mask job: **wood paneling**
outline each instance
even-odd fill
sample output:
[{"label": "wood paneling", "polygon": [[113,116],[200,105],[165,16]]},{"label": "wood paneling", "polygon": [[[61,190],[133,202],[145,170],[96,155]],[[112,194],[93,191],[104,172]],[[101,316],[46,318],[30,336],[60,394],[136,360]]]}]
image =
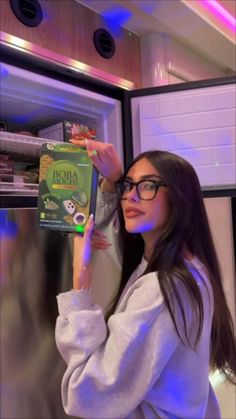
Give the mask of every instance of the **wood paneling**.
[{"label": "wood paneling", "polygon": [[[72,0],[39,0],[43,10],[43,20],[39,26],[34,28],[27,27],[18,20],[12,11],[8,0],[0,0],[1,5],[0,24],[0,30],[9,34],[16,36],[39,46],[82,62],[104,71],[125,79],[134,82],[136,88],[141,87],[140,54],[140,46],[139,37],[122,28],[116,33],[112,33],[107,24],[101,16]],[[101,27],[110,31],[114,38],[116,46],[116,54],[110,59],[102,58],[97,52],[93,44],[93,35],[94,31]]]}]

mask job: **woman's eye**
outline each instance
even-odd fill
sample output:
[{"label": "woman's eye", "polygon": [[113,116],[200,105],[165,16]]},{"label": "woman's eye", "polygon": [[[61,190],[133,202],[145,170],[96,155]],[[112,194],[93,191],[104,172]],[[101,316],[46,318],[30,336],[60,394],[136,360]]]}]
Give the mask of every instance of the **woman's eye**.
[{"label": "woman's eye", "polygon": [[147,182],[143,183],[143,189],[147,190],[151,190],[155,189],[155,184],[152,182]]}]

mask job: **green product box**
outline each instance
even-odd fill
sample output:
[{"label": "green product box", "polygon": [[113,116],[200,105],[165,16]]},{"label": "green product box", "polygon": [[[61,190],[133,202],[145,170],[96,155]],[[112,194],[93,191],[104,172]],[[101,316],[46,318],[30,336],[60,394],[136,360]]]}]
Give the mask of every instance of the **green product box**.
[{"label": "green product box", "polygon": [[89,216],[92,212],[95,216],[97,186],[98,182],[98,173],[92,164],[85,149],[79,147],[68,143],[55,144],[47,143],[42,146],[40,159],[39,182],[38,214],[40,227],[45,229],[56,230],[67,232],[83,232]]}]

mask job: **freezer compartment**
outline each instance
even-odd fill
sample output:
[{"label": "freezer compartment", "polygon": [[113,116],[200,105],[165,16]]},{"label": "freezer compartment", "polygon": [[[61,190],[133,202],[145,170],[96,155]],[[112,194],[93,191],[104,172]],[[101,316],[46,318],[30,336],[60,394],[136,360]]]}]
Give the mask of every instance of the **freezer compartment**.
[{"label": "freezer compartment", "polygon": [[[112,142],[120,153],[122,152],[121,104],[119,100],[84,89],[77,86],[75,84],[70,84],[9,65],[10,64],[0,63],[1,75],[1,112],[0,119],[7,122],[9,132],[13,132],[25,130],[32,132],[35,136],[41,130],[64,120],[82,124],[95,129],[99,139]],[[76,81],[72,79],[72,83],[76,83]]]},{"label": "freezer compartment", "polygon": [[[113,98],[80,88],[74,84],[70,84],[6,64],[1,62],[1,86],[0,119],[7,122],[8,132],[0,131],[0,153],[13,158],[15,163],[19,164],[23,162],[27,164],[39,165],[40,148],[43,143],[54,141],[50,138],[41,138],[39,134],[49,127],[64,121],[69,121],[74,125],[89,126],[99,140],[111,143],[115,146],[123,162],[123,148],[121,114],[121,102]],[[19,188],[12,188],[12,193],[20,193]]]}]

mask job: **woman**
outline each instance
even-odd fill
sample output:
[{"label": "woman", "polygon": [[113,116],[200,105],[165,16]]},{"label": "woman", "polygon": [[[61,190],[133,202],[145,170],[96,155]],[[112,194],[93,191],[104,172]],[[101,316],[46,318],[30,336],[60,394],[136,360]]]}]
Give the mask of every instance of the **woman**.
[{"label": "woman", "polygon": [[[181,158],[169,152],[154,151],[143,153],[135,159],[122,176],[120,163],[113,147],[102,143],[88,141],[86,145],[91,159],[104,178],[100,187],[104,196],[117,190],[120,231],[120,249],[123,260],[120,290],[109,312],[106,323],[101,307],[92,304],[90,295],[91,275],[91,244],[94,225],[93,217],[89,218],[83,238],[76,235],[74,245],[74,263],[73,290],[58,296],[59,315],[56,328],[57,347],[68,365],[62,383],[63,404],[67,413],[84,418],[209,418],[220,418],[219,407],[208,379],[209,369],[218,368],[226,373],[229,379],[233,380],[236,372],[236,352],[232,322],[223,291],[216,257],[202,200],[198,179],[191,165]],[[76,141],[80,145],[84,145],[84,141]]]}]

